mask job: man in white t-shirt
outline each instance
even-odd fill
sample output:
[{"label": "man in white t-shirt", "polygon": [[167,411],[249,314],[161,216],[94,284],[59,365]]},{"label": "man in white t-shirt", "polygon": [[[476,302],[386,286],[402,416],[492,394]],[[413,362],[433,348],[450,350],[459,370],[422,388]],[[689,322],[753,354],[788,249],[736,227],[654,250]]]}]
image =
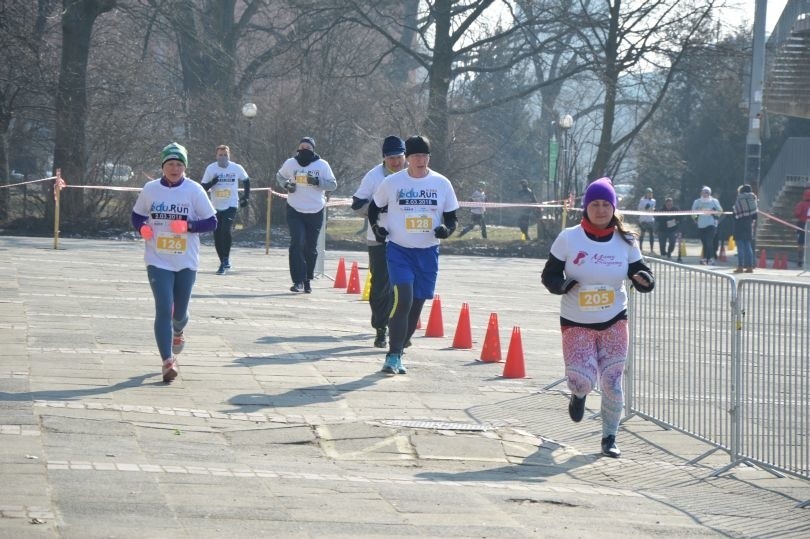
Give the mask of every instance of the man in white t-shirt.
[{"label": "man in white t-shirt", "polygon": [[[402,351],[414,332],[425,300],[433,298],[438,271],[439,241],[450,236],[457,226],[456,210],[459,206],[453,187],[447,178],[429,168],[430,150],[429,140],[422,136],[412,136],[405,141],[405,155],[408,162],[407,169],[388,176],[374,193],[368,214],[370,226],[378,242],[387,241],[386,253],[390,280],[394,290],[395,303],[389,322],[389,349],[381,372],[388,374],[403,374],[407,372],[401,361]],[[379,219],[380,208],[387,208],[386,226],[381,226]]]},{"label": "man in white t-shirt", "polygon": [[[216,161],[207,166],[201,181],[202,186],[209,195],[212,203],[217,212],[217,227],[214,233],[215,246],[220,262],[217,274],[222,275],[231,267],[229,259],[232,241],[232,229],[238,207],[244,207],[248,204],[250,193],[250,182],[244,167],[230,160],[230,148],[226,145],[221,145],[216,147]],[[243,182],[244,190],[241,198],[238,193],[239,182]]]},{"label": "man in white t-shirt", "polygon": [[323,223],[323,214],[326,203],[326,192],[337,189],[336,179],[328,162],[315,153],[315,140],[311,137],[303,137],[299,142],[296,154],[283,163],[276,177],[278,184],[288,192],[286,216],[290,234],[289,260],[290,272],[293,284],[289,291],[296,293],[312,293],[311,283],[317,259],[317,242]]},{"label": "man in white t-shirt", "polygon": [[[377,241],[372,230],[366,226],[369,258],[369,271],[371,275],[369,298],[369,304],[372,312],[371,323],[376,332],[374,346],[380,348],[387,347],[386,339],[387,327],[393,299],[388,274],[385,243]],[[405,167],[405,142],[397,136],[389,136],[384,139],[382,146],[383,162],[377,165],[366,173],[352,199],[352,209],[364,217],[367,223],[368,208],[374,193],[387,176],[400,171]],[[381,213],[378,218],[378,225],[385,227],[385,213]]]}]

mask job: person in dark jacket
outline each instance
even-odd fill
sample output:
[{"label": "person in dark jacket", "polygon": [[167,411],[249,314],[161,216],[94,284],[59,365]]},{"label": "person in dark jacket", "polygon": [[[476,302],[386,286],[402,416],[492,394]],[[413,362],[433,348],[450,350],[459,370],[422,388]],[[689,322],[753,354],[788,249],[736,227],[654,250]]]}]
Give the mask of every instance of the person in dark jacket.
[{"label": "person in dark jacket", "polygon": [[752,187],[748,184],[744,184],[738,187],[738,194],[732,210],[733,216],[733,236],[737,244],[738,258],[738,265],[733,273],[752,273],[754,267],[753,234],[754,224],[757,218],[758,202],[756,195],[752,191]]},{"label": "person in dark jacket", "polygon": [[[522,239],[530,242],[529,227],[532,222],[536,222],[538,215],[538,208],[527,207],[522,209],[518,221],[519,228],[522,234]],[[516,196],[517,202],[529,204],[536,204],[537,200],[535,195],[529,186],[529,182],[525,179],[521,179],[519,183],[520,188]]]},{"label": "person in dark jacket", "polygon": [[678,207],[674,205],[672,197],[666,197],[663,206],[656,210],[660,215],[655,216],[656,225],[658,229],[659,241],[659,251],[662,256],[670,260],[672,252],[677,248],[677,235],[680,229],[680,225],[682,216],[668,214],[668,212],[676,212],[680,211]]}]

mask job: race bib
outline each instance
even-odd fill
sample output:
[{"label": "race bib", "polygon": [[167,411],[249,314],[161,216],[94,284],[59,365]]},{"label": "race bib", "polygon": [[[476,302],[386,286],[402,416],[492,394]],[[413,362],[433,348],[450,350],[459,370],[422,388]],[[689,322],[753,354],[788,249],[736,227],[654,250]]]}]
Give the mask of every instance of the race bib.
[{"label": "race bib", "polygon": [[615,291],[613,287],[606,285],[590,285],[586,286],[580,286],[578,294],[578,305],[580,310],[589,312],[606,310],[612,307],[615,301]]},{"label": "race bib", "polygon": [[157,251],[163,254],[180,255],[185,253],[187,248],[187,241],[186,237],[178,235],[169,235],[159,234],[156,238],[156,247]]},{"label": "race bib", "polygon": [[677,222],[675,219],[669,219],[671,220],[667,220],[666,223],[667,228],[672,228],[676,226]]},{"label": "race bib", "polygon": [[304,172],[300,172],[295,174],[294,178],[296,184],[301,184],[306,185],[307,183],[308,174]]},{"label": "race bib", "polygon": [[431,232],[433,228],[432,224],[433,220],[430,215],[420,215],[418,216],[413,216],[405,218],[405,228],[408,233],[418,233]]},{"label": "race bib", "polygon": [[219,190],[215,190],[215,197],[219,199],[226,199],[230,198],[231,194],[231,193],[230,189],[217,189]]}]

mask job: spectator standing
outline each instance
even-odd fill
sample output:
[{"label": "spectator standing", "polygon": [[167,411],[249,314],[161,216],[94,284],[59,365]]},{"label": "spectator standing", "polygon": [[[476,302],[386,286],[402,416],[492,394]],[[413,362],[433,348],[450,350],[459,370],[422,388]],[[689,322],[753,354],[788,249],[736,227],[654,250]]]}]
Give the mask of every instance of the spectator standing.
[{"label": "spectator standing", "polygon": [[697,224],[702,247],[702,253],[700,263],[706,265],[715,265],[716,253],[715,238],[719,215],[723,210],[718,200],[712,196],[711,188],[707,186],[702,186],[700,197],[693,202],[692,211],[709,212],[714,213],[702,213],[693,217]]},{"label": "spectator standing", "polygon": [[655,284],[651,269],[646,265],[634,235],[625,229],[621,219],[616,213],[617,197],[609,178],[601,178],[588,185],[583,198],[584,214],[580,224],[562,231],[553,243],[540,279],[549,292],[562,296],[560,311],[563,355],[568,386],[571,392],[568,410],[571,421],[580,422],[584,415],[586,397],[600,380],[602,429],[601,450],[603,455],[617,459],[621,453],[615,442],[623,407],[622,381],[629,344],[626,279],[630,279],[633,287],[640,292],[651,292]]},{"label": "spectator standing", "polygon": [[654,232],[655,218],[652,214],[656,208],[656,201],[653,197],[653,191],[650,187],[646,188],[644,196],[640,199],[637,210],[641,212],[649,212],[649,215],[639,215],[639,222],[640,233],[639,240],[639,247],[643,249],[645,235],[649,235],[650,252],[654,254]]},{"label": "spectator standing", "polygon": [[[369,295],[369,303],[371,310],[371,324],[376,332],[374,346],[380,348],[387,347],[386,336],[392,301],[391,288],[388,273],[385,242],[378,242],[371,228],[366,226],[367,232],[367,241],[371,279]],[[398,136],[388,136],[383,140],[382,147],[383,162],[377,165],[366,173],[352,199],[352,209],[363,216],[367,224],[368,208],[375,192],[386,177],[403,169],[405,165],[405,144]],[[381,212],[378,217],[379,226],[386,227],[386,212]]]},{"label": "spectator standing", "polygon": [[[216,147],[216,161],[206,167],[201,183],[203,187],[210,197],[213,205],[217,212],[217,227],[214,232],[215,248],[220,261],[219,267],[216,274],[221,275],[231,268],[230,255],[232,240],[232,232],[236,214],[238,208],[247,206],[250,195],[250,180],[244,168],[240,165],[230,160],[230,148],[226,145],[221,145]],[[244,190],[242,197],[238,192],[239,182],[243,182]]]},{"label": "spectator standing", "polygon": [[743,184],[737,189],[738,194],[732,209],[733,217],[733,233],[737,246],[738,265],[733,273],[752,273],[754,266],[753,235],[754,225],[757,218],[758,206],[758,201],[749,184]]},{"label": "spectator standing", "polygon": [[[518,221],[518,225],[522,235],[522,239],[526,241],[530,241],[529,228],[530,225],[537,215],[537,208],[526,207],[522,209]],[[528,204],[536,204],[537,200],[533,192],[529,187],[529,181],[522,178],[519,182],[519,189],[516,197],[518,202]]]},{"label": "spectator standing", "polygon": [[803,267],[804,254],[807,240],[805,231],[807,223],[810,219],[810,186],[804,190],[802,200],[795,205],[793,213],[796,220],[797,225],[801,230],[797,231],[798,259],[798,266]]},{"label": "spectator standing", "polygon": [[[482,238],[487,240],[487,232],[485,220],[485,216],[486,208],[483,206],[474,206],[470,208],[472,222],[464,227],[458,236],[461,237],[472,230],[477,225],[480,227]],[[477,188],[473,192],[471,196],[471,201],[475,203],[486,203],[486,182],[480,181]]]},{"label": "spectator standing", "polygon": [[[369,222],[378,242],[387,241],[386,250],[389,275],[394,292],[394,301],[389,324],[389,348],[381,371],[387,374],[406,374],[407,370],[402,363],[402,351],[415,330],[425,300],[433,298],[438,274],[439,242],[453,234],[457,224],[456,210],[459,206],[453,187],[447,178],[429,168],[430,150],[429,140],[422,136],[412,136],[405,141],[407,168],[386,178],[375,192],[369,208]],[[379,220],[380,207],[387,209],[386,227],[381,226]]]},{"label": "spectator standing", "polygon": [[655,218],[658,230],[659,242],[659,250],[660,254],[668,259],[671,259],[671,254],[677,247],[677,242],[681,219],[681,216],[668,214],[668,212],[676,212],[681,211],[674,204],[672,197],[666,197],[663,206],[657,209],[658,214]]},{"label": "spectator standing", "polygon": [[217,225],[216,212],[201,185],[184,176],[188,161],[186,148],[177,143],[170,143],[161,152],[162,178],[147,182],[139,194],[132,211],[131,220],[133,226],[145,240],[145,260],[147,267],[147,274],[155,302],[154,334],[162,362],[162,376],[165,383],[171,383],[179,373],[177,355],[183,350],[185,342],[184,330],[189,320],[188,307],[199,264],[200,239],[199,233],[215,230]]},{"label": "spectator standing", "polygon": [[276,178],[279,185],[285,189],[288,194],[286,209],[286,216],[290,234],[289,261],[290,274],[293,282],[290,291],[296,293],[312,293],[311,281],[314,277],[314,271],[317,260],[317,241],[322,227],[326,200],[325,192],[334,191],[337,187],[337,183],[329,163],[315,152],[315,140],[311,137],[303,137],[299,142],[295,155],[284,162],[278,172]]}]

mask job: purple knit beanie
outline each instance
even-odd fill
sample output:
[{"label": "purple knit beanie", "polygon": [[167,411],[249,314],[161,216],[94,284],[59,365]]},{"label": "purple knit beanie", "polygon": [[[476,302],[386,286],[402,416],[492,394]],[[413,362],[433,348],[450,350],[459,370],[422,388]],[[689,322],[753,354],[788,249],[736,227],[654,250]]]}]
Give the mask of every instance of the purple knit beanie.
[{"label": "purple knit beanie", "polygon": [[586,208],[593,200],[604,200],[610,203],[615,209],[617,205],[617,197],[611,181],[607,176],[594,181],[587,187],[583,199],[583,207]]}]

